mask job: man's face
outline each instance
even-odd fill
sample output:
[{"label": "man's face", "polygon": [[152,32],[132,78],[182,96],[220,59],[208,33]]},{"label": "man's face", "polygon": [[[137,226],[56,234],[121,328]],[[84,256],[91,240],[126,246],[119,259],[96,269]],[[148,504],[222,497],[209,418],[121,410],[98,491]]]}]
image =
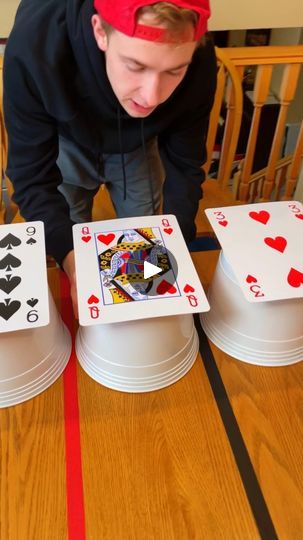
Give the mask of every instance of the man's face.
[{"label": "man's face", "polygon": [[[177,44],[157,43],[127,36],[117,31],[113,31],[108,38],[98,31],[97,20],[94,15],[92,21],[94,32],[98,47],[105,52],[106,66],[107,75],[113,90],[120,104],[131,117],[144,118],[151,114],[157,106],[166,101],[184,78],[197,44],[193,41]],[[146,24],[145,19],[141,22]]]}]

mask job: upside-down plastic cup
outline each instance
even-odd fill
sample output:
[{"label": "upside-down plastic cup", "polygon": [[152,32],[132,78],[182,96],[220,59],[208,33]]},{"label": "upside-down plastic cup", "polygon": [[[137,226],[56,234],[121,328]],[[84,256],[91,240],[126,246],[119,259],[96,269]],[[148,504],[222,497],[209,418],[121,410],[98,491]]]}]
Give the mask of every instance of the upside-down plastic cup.
[{"label": "upside-down plastic cup", "polygon": [[0,407],[12,406],[34,397],[42,392],[55,382],[62,373],[69,359],[71,351],[71,337],[56,309],[51,293],[49,293],[50,322],[47,326],[2,333],[0,335],[1,344],[0,351]]},{"label": "upside-down plastic cup", "polygon": [[298,298],[258,303],[250,303],[245,298],[229,263],[221,252],[213,279],[208,292],[208,298],[210,306],[210,311],[200,315],[201,324],[208,338],[223,351],[237,359],[251,363],[266,366],[281,366],[303,361],[303,298]]},{"label": "upside-down plastic cup", "polygon": [[76,340],[76,353],[82,368],[95,380],[103,385],[116,390],[127,392],[146,392],[160,389],[174,383],[186,374],[195,362],[198,352],[198,338],[192,314],[152,318],[128,322],[79,327]]}]

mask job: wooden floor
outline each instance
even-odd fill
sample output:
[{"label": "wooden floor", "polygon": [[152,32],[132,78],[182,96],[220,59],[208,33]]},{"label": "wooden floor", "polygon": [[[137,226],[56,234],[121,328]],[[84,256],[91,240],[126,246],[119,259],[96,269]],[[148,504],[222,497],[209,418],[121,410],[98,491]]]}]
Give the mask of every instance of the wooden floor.
[{"label": "wooden floor", "polygon": [[[302,539],[303,532],[303,362],[289,367],[271,368],[253,366],[233,359],[207,343],[201,334],[201,351],[191,371],[177,383],[163,390],[141,394],[120,393],[106,388],[95,382],[87,375],[72,357],[63,376],[45,392],[30,401],[0,411],[1,440],[0,445],[0,540],[30,540],[171,539],[254,539],[261,538]],[[207,287],[215,268],[218,251],[192,254],[203,284]],[[49,280],[53,294],[60,309],[60,297],[65,296],[60,287],[59,271],[53,267],[49,272]],[[71,308],[64,297],[62,306],[65,316]]]}]

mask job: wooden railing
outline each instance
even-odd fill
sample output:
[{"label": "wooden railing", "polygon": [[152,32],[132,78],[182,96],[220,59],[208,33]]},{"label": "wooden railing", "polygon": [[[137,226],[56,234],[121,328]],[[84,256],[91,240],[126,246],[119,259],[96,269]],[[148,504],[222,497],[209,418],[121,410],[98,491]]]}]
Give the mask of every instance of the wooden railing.
[{"label": "wooden railing", "polygon": [[[303,102],[303,81],[300,77],[303,61],[303,45],[297,46],[278,46],[227,48],[223,49],[224,53],[235,67],[241,82],[243,78],[246,66],[256,66],[256,74],[253,92],[253,112],[250,130],[244,159],[235,178],[234,193],[241,202],[246,202],[254,195],[259,194],[259,200],[264,201],[270,200],[277,186],[277,182],[284,186],[284,192],[281,198],[292,198],[299,175],[303,154],[303,121],[301,116],[301,126],[294,154],[281,161],[281,151],[284,138],[288,111],[297,91],[301,92]],[[252,175],[252,169],[256,146],[262,108],[265,104],[271,88],[273,70],[275,65],[282,65],[283,72],[278,90],[274,93],[279,103],[279,111],[278,118],[267,165],[264,170]],[[228,133],[228,124],[225,129]],[[222,187],[227,187],[225,182]],[[300,88],[297,86],[300,80]],[[256,186],[251,188],[255,182]]]},{"label": "wooden railing", "polygon": [[[219,69],[218,74],[218,86],[215,102],[212,113],[207,141],[209,159],[204,167],[207,174],[211,161],[211,155],[214,144],[222,100],[225,100],[227,112],[218,177],[218,184],[225,189],[230,182],[233,161],[238,141],[243,107],[243,100],[241,84],[246,66],[256,66],[256,75],[253,93],[253,112],[249,136],[244,158],[234,178],[233,193],[236,200],[243,202],[259,200],[264,201],[275,199],[292,199],[302,165],[303,149],[303,122],[301,117],[301,127],[293,155],[281,159],[281,148],[284,137],[288,111],[297,91],[301,92],[303,101],[303,83],[300,77],[303,61],[303,45],[298,46],[279,46],[232,48],[217,49],[217,53]],[[252,173],[252,166],[254,158],[262,108],[270,91],[273,69],[277,65],[281,65],[283,70],[280,86],[276,94],[279,104],[279,113],[267,166],[263,170]],[[0,169],[2,173],[7,155],[7,140],[2,118],[0,113]],[[4,217],[4,208],[0,183],[0,222]],[[0,101],[2,96],[2,60],[0,56]]]}]

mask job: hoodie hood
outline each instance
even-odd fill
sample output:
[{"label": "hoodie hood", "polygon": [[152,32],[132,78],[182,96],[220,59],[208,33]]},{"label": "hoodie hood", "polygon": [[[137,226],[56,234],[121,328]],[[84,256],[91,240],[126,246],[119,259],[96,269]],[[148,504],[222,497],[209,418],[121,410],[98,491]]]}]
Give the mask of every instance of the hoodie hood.
[{"label": "hoodie hood", "polygon": [[89,97],[100,110],[103,114],[106,112],[114,114],[117,109],[118,101],[111,87],[106,73],[105,58],[104,54],[98,47],[94,37],[91,21],[92,16],[95,12],[92,0],[67,0],[67,29],[70,42],[76,63],[79,80],[79,86],[78,90],[83,97]]}]

